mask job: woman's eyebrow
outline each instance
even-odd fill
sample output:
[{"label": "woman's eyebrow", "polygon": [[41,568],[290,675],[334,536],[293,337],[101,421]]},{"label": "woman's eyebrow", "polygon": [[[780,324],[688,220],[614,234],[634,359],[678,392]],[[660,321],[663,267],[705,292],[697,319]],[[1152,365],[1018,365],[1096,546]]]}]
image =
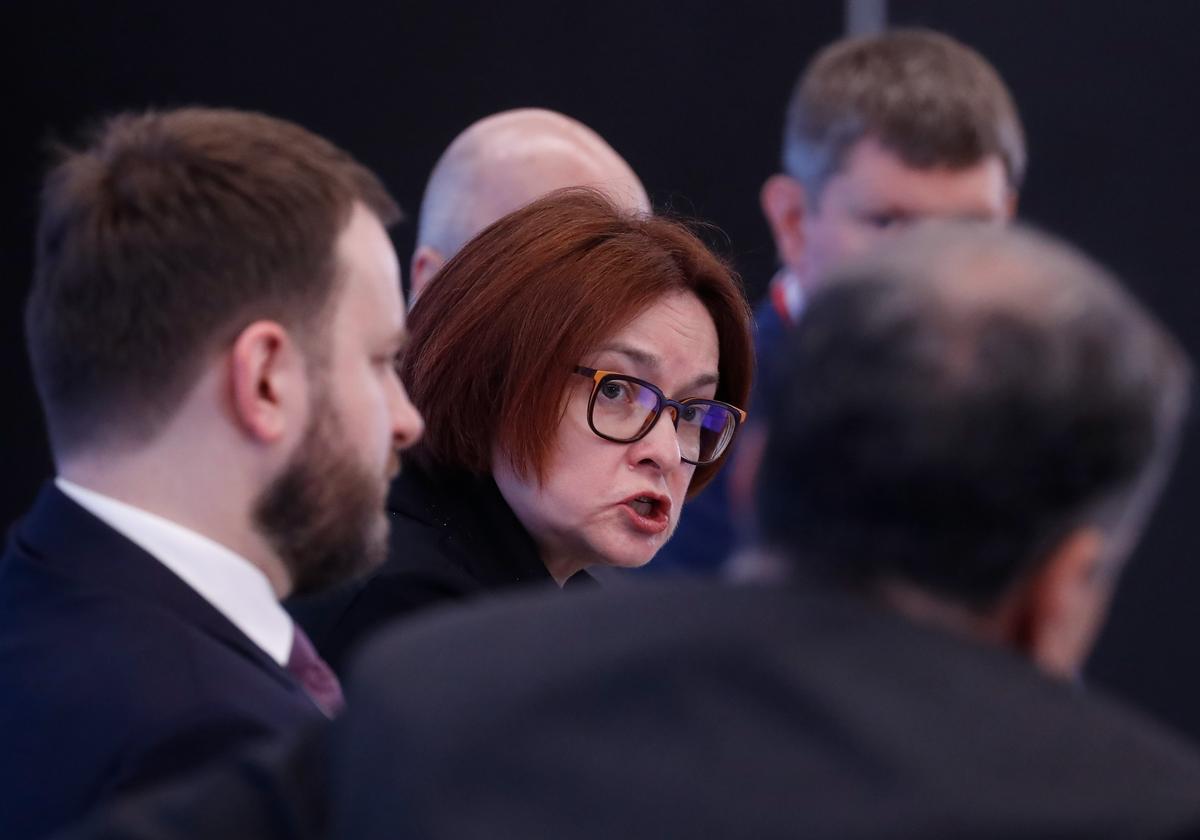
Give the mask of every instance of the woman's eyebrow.
[{"label": "woman's eyebrow", "polygon": [[710,385],[717,385],[719,382],[718,374],[710,372],[700,375],[685,385],[681,389],[681,393],[689,392]]},{"label": "woman's eyebrow", "polygon": [[659,357],[652,353],[627,344],[618,342],[605,345],[600,348],[600,352],[611,352],[625,356],[636,364],[654,371],[660,370],[661,362]]},{"label": "woman's eyebrow", "polygon": [[[654,372],[660,371],[661,361],[659,357],[649,352],[624,343],[611,343],[600,348],[600,352],[611,352],[625,356],[635,363]],[[707,372],[697,376],[680,389],[680,393],[684,395],[705,386],[719,384],[719,375],[715,372]]]}]

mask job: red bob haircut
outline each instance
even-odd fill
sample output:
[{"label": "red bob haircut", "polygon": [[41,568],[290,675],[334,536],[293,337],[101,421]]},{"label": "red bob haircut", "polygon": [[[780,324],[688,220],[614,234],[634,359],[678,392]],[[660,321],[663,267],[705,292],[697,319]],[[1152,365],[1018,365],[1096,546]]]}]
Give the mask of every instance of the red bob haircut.
[{"label": "red bob haircut", "polygon": [[[629,214],[592,189],[573,188],[557,191],[493,223],[450,260],[414,306],[409,323],[411,338],[401,369],[402,380],[425,419],[427,432],[414,455],[431,467],[459,469],[479,475],[490,474],[494,449],[505,452],[517,473],[541,480],[564,412],[573,369],[591,351],[664,296],[681,290],[693,292],[711,314],[720,341],[717,398],[744,407],[754,366],[749,309],[738,276],[683,224],[665,218]],[[713,477],[722,462],[697,467],[688,492],[693,496]]]}]

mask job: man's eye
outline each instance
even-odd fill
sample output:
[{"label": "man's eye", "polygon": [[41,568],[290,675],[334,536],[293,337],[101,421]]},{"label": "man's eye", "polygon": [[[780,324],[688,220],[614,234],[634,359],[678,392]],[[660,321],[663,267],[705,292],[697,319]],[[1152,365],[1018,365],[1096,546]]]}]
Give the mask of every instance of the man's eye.
[{"label": "man's eye", "polygon": [[399,373],[401,361],[400,355],[384,354],[372,356],[371,361],[373,367],[380,371],[385,371]]}]

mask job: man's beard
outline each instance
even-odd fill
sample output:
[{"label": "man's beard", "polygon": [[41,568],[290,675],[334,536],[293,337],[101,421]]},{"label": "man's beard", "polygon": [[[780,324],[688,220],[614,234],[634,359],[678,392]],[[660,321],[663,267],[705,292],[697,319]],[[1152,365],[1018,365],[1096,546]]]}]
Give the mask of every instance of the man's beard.
[{"label": "man's beard", "polygon": [[386,559],[389,527],[384,507],[388,485],[385,475],[374,475],[359,462],[346,442],[329,400],[318,394],[314,399],[314,413],[302,441],[280,475],[260,495],[254,507],[254,523],[272,545],[292,579],[292,595],[302,595],[320,591],[377,567]]}]

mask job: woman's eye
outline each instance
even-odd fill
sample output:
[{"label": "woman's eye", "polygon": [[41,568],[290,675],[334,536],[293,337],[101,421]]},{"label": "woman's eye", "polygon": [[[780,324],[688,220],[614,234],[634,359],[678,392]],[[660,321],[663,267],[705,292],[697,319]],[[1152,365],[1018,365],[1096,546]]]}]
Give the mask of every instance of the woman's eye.
[{"label": "woman's eye", "polygon": [[624,390],[619,383],[611,382],[607,382],[601,388],[601,393],[605,398],[614,400],[619,398]]}]

